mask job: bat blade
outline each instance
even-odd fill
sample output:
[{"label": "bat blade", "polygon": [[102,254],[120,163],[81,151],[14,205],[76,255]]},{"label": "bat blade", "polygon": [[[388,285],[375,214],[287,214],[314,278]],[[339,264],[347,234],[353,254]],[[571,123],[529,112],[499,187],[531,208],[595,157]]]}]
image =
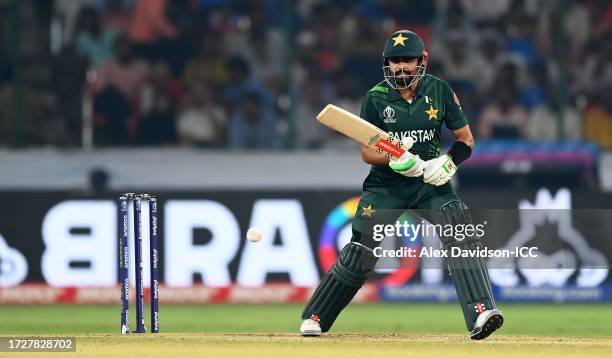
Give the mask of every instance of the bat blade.
[{"label": "bat blade", "polygon": [[385,153],[388,158],[392,157],[399,158],[403,153],[411,148],[413,144],[413,140],[409,137],[402,141],[395,139],[381,129],[352,113],[332,104],[328,104],[316,117],[319,122],[355,140],[360,143],[369,147],[380,153]]}]

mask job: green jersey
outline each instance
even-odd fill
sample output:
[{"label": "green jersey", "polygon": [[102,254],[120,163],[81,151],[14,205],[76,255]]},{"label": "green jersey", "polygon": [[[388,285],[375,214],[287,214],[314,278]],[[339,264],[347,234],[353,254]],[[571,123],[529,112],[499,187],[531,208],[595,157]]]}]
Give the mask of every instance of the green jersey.
[{"label": "green jersey", "polygon": [[[415,94],[412,100],[408,101],[403,98],[398,90],[392,88],[384,81],[373,87],[366,95],[363,101],[360,116],[364,119],[398,139],[403,140],[407,137],[411,137],[415,142],[410,152],[419,155],[421,159],[428,160],[440,156],[440,137],[442,122],[449,130],[457,130],[468,124],[457,97],[452,90],[448,83],[434,76],[427,74],[419,80]],[[383,178],[396,178],[400,175],[387,166],[372,165],[371,174]]]}]

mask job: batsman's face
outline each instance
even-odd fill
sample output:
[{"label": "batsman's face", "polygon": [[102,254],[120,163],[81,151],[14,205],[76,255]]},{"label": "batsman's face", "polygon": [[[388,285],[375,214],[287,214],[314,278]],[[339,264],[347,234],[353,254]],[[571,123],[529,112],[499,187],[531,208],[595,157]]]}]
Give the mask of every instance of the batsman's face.
[{"label": "batsman's face", "polygon": [[388,60],[391,73],[400,78],[404,77],[408,75],[413,75],[416,73],[419,59],[415,57],[393,57]]}]

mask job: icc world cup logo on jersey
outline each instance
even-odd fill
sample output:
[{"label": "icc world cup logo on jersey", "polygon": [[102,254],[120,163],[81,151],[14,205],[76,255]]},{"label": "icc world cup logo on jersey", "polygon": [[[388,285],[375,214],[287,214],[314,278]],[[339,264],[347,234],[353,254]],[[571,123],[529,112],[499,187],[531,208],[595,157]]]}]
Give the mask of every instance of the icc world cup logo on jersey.
[{"label": "icc world cup logo on jersey", "polygon": [[389,106],[388,106],[384,109],[383,113],[384,117],[383,121],[386,123],[394,123],[398,120],[395,118],[394,119],[395,113],[394,109]]}]

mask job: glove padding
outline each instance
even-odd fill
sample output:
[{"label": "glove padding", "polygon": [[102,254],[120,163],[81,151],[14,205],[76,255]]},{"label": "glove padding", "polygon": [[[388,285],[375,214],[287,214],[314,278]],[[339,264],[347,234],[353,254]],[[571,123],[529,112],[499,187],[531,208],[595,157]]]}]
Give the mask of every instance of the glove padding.
[{"label": "glove padding", "polygon": [[437,158],[429,160],[424,162],[424,169],[423,180],[425,183],[437,186],[440,186],[448,182],[451,178],[457,171],[457,167],[448,154],[445,154]]},{"label": "glove padding", "polygon": [[407,151],[399,158],[394,158],[390,159],[389,166],[396,172],[407,177],[419,177],[423,175],[424,169],[424,161],[419,158],[420,157]]}]

